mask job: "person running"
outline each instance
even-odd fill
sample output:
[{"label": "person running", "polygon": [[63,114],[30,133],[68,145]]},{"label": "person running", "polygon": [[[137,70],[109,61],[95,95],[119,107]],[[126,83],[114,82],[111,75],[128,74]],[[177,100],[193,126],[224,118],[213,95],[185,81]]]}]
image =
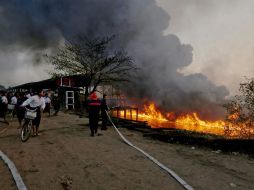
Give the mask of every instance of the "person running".
[{"label": "person running", "polygon": [[16,93],[11,97],[10,102],[10,104],[14,106],[14,107],[12,111],[12,117],[14,118],[17,112],[17,93]]},{"label": "person running", "polygon": [[2,102],[4,101],[5,102],[4,92],[2,91],[0,91],[0,118],[3,118],[4,120],[4,122],[6,122],[5,117],[5,103]]},{"label": "person running", "polygon": [[49,98],[48,93],[46,93],[44,98],[45,102],[46,107],[45,105],[44,113],[48,113],[49,115],[47,116],[50,116],[50,112],[51,102],[50,96]]},{"label": "person running", "polygon": [[1,97],[2,101],[1,104],[2,102],[2,111],[4,122],[8,123],[6,119],[7,108],[8,104],[8,100],[6,96],[6,92],[3,92],[2,95],[2,99]]},{"label": "person running", "polygon": [[35,119],[33,121],[33,136],[38,136],[38,130],[40,125],[41,117],[41,110],[42,112],[45,108],[45,102],[43,97],[44,95],[44,91],[42,90],[40,90],[36,92],[35,95],[32,96],[25,101],[21,106],[24,107],[28,106],[28,109],[36,110],[37,115]]}]

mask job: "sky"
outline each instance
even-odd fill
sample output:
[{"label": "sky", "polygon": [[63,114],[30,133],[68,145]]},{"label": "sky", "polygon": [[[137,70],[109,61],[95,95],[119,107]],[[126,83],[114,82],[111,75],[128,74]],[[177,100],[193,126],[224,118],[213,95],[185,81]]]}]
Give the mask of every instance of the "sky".
[{"label": "sky", "polygon": [[159,5],[169,13],[170,17],[170,22],[169,27],[165,30],[165,34],[174,33],[181,39],[182,43],[191,44],[193,48],[193,62],[188,66],[180,71],[186,74],[193,73],[202,73],[207,76],[210,80],[219,85],[225,85],[229,90],[231,94],[238,93],[239,83],[244,81],[245,77],[252,78],[254,74],[254,29],[254,10],[253,12],[254,1],[250,0],[241,1],[237,0],[157,0]]}]

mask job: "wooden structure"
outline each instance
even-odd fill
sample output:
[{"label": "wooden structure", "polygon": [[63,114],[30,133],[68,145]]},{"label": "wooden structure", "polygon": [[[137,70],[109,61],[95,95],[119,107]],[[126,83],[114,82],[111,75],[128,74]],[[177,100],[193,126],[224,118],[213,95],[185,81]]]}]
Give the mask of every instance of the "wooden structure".
[{"label": "wooden structure", "polygon": [[127,106],[123,107],[115,107],[111,109],[111,113],[113,117],[121,118],[127,120],[139,121],[138,120],[138,108],[128,107],[130,106]]},{"label": "wooden structure", "polygon": [[8,89],[8,91],[13,92],[33,92],[42,89],[46,90],[50,93],[57,93],[61,102],[61,107],[65,107],[67,109],[74,109],[79,106],[79,92],[83,90],[82,87],[84,83],[85,79],[85,78],[79,75],[75,75],[73,76],[67,76],[49,79],[36,82],[33,82],[20,85],[12,87],[13,88]]},{"label": "wooden structure", "polygon": [[[85,105],[84,90],[84,85],[87,79],[85,76],[79,75],[75,75],[71,76],[66,76],[53,78],[40,81],[28,83],[12,87],[12,88],[8,89],[9,92],[33,92],[38,90],[43,89],[47,90],[50,95],[50,92],[57,92],[59,97],[61,101],[61,107],[65,107],[67,109],[83,109]],[[126,100],[124,96],[117,90],[111,85],[105,85],[101,84],[103,85],[97,87],[97,94],[99,98],[102,98],[103,94],[107,94],[107,102],[109,106],[126,106]],[[129,112],[134,112],[133,109]]]},{"label": "wooden structure", "polygon": [[86,79],[85,78],[85,77],[78,75],[74,75],[72,76],[67,76],[54,78],[43,80],[41,81],[28,83],[12,87],[13,88],[8,89],[8,91],[17,92],[23,92],[27,91],[31,92],[35,90],[42,89],[46,89],[55,90],[59,88],[60,87],[74,87],[76,88],[83,87]]}]

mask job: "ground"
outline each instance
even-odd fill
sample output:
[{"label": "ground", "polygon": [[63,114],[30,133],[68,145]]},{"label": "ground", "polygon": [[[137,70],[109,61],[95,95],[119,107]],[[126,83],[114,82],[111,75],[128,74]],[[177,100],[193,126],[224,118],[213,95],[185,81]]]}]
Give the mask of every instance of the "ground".
[{"label": "ground", "polygon": [[[24,182],[29,190],[59,190],[66,189],[77,190],[82,189],[101,190],[128,190],[139,189],[143,190],[166,189],[179,190],[183,189],[174,179],[152,162],[140,153],[124,143],[113,128],[111,127],[106,131],[98,131],[101,135],[93,137],[89,137],[88,119],[80,117],[76,115],[67,113],[60,113],[59,116],[51,117],[43,116],[40,131],[40,136],[31,138],[23,144],[20,140],[18,125],[16,119],[11,120],[8,129],[6,124],[0,123],[0,150],[4,152],[15,164],[22,177]],[[254,159],[246,155],[236,153],[232,154],[227,154],[217,151],[184,145],[166,143],[143,136],[142,132],[132,131],[125,128],[119,128],[123,135],[135,145],[144,150],[161,162],[173,170],[182,178],[195,189],[217,190],[240,189],[254,189]],[[0,159],[0,185],[1,189],[11,190],[16,188],[8,169]]]}]

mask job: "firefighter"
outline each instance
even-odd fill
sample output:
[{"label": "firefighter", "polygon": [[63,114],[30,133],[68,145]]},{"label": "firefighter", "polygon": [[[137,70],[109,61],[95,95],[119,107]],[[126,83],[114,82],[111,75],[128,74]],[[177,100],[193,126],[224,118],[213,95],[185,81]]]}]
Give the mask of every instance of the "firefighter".
[{"label": "firefighter", "polygon": [[53,106],[54,110],[55,111],[54,116],[58,116],[57,115],[60,110],[60,106],[61,102],[58,94],[58,90],[54,95],[52,101]]},{"label": "firefighter", "polygon": [[99,115],[101,103],[97,96],[95,92],[94,92],[90,95],[90,99],[88,103],[89,113],[89,124],[91,133],[90,136],[94,136],[97,132],[98,129]]},{"label": "firefighter", "polygon": [[109,109],[106,102],[106,96],[108,95],[104,94],[103,97],[101,104],[101,111],[102,123],[101,130],[107,130],[107,126],[108,118],[107,113],[106,113]]}]

